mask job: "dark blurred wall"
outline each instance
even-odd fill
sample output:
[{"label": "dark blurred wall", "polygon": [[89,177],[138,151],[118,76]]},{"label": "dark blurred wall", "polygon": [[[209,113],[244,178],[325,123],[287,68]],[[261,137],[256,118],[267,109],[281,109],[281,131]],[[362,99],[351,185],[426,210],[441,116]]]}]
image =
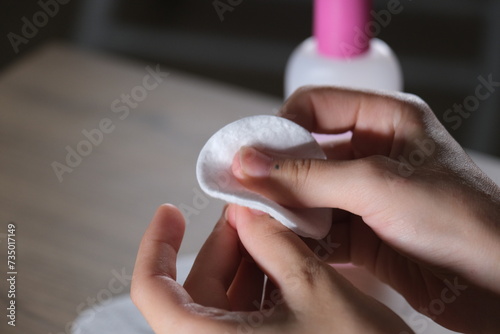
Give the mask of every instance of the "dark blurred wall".
[{"label": "dark blurred wall", "polygon": [[[42,6],[39,1],[17,0],[2,0],[0,3],[0,22],[1,36],[0,49],[0,69],[4,67],[35,48],[45,42],[55,38],[62,39],[71,39],[77,16],[80,0],[62,0],[60,4],[54,0],[42,1]],[[38,25],[35,25],[35,20]]]},{"label": "dark blurred wall", "polygon": [[[0,64],[4,66],[44,42],[54,38],[62,38],[84,46],[150,61],[158,61],[172,67],[282,97],[284,67],[289,55],[297,45],[311,34],[312,0],[219,0],[142,0],[72,0],[60,6],[59,11],[28,43],[19,45],[20,52],[16,55],[6,35],[10,32],[20,33],[23,24],[22,17],[32,18],[41,7],[39,2],[6,0],[1,3],[2,26],[3,34]],[[378,21],[380,28],[376,36],[387,42],[399,56],[405,76],[405,90],[418,95],[425,99],[448,129],[462,145],[494,154],[500,155],[500,92],[500,87],[467,116],[462,118],[459,127],[456,121],[447,121],[446,115],[456,115],[454,108],[474,98],[475,88],[490,75],[497,83],[500,79],[500,0],[399,0],[403,10],[390,18],[390,22]],[[382,15],[390,0],[374,0],[374,11]],[[214,2],[226,5],[224,13],[214,7]],[[46,0],[42,3],[50,3],[57,0]]]}]

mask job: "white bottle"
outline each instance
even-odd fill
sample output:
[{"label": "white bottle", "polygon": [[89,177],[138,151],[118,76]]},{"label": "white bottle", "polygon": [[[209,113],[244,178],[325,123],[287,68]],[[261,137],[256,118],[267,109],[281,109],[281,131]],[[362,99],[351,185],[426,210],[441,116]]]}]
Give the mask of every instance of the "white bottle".
[{"label": "white bottle", "polygon": [[355,88],[401,91],[403,86],[403,79],[399,63],[395,55],[388,45],[379,39],[371,38],[371,25],[378,23],[370,19],[371,0],[315,0],[314,7],[314,36],[307,39],[296,48],[289,59],[285,74],[285,97],[289,96],[298,88],[305,85],[337,85]]}]

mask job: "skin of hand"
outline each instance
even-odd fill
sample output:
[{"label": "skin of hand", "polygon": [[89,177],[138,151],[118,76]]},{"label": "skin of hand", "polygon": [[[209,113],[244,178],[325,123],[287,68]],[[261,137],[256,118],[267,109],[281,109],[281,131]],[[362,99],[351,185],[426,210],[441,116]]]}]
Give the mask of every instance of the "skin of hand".
[{"label": "skin of hand", "polygon": [[[500,323],[500,189],[472,161],[439,122],[429,107],[419,97],[401,93],[389,95],[330,87],[310,87],[299,90],[287,100],[279,114],[316,133],[336,134],[352,131],[352,138],[323,146],[328,160],[310,160],[277,158],[249,147],[242,148],[234,158],[232,168],[239,181],[248,188],[289,207],[333,207],[332,229],[322,242],[341,245],[323,259],[330,263],[351,263],[365,267],[379,278],[400,292],[416,310],[427,315],[442,325],[453,330],[474,333],[499,333]],[[318,247],[318,241],[308,239],[307,243],[312,250]]]},{"label": "skin of hand", "polygon": [[[329,265],[319,260],[297,235],[267,215],[234,205],[229,205],[201,250],[183,287],[176,282],[176,257],[184,234],[185,224],[182,215],[178,209],[170,205],[162,205],[158,210],[142,239],[137,258],[132,280],[131,295],[132,299],[156,333],[332,333],[413,333],[401,319],[378,301],[361,293]],[[264,300],[261,307],[264,273],[269,277]]]}]

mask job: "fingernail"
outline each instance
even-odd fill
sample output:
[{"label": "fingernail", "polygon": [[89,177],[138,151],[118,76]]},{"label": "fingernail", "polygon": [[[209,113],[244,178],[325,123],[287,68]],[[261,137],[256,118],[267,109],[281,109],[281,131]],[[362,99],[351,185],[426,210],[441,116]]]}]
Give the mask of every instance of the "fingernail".
[{"label": "fingernail", "polygon": [[237,171],[252,177],[265,177],[270,175],[273,159],[267,155],[264,154],[251,147],[242,147],[239,153],[239,166],[235,166],[241,170]]},{"label": "fingernail", "polygon": [[249,211],[253,214],[257,216],[261,216],[266,214],[265,212],[255,209],[249,208]]},{"label": "fingernail", "polygon": [[236,178],[242,179],[245,177],[241,168],[240,157],[240,152],[239,152],[234,156],[233,161],[231,167],[233,174]]}]

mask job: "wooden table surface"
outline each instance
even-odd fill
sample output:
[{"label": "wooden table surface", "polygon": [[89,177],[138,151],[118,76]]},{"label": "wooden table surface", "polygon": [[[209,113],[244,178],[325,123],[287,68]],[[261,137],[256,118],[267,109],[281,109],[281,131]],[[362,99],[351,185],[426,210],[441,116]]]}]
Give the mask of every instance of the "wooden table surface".
[{"label": "wooden table surface", "polygon": [[[195,175],[195,164],[199,151],[209,137],[222,126],[241,117],[258,114],[273,114],[281,102],[277,99],[159,68],[170,74],[155,78],[150,72],[157,68],[157,64],[140,64],[105,55],[95,54],[59,44],[50,44],[20,60],[0,74],[0,187],[1,191],[0,230],[1,316],[0,333],[69,333],[72,322],[83,309],[103,307],[114,296],[128,292],[138,243],[157,206],[166,202],[182,206],[189,215],[186,236],[181,251],[184,255],[197,252],[220,213],[222,202],[201,196]],[[4,313],[9,302],[7,280],[7,227],[10,222],[16,226],[16,328],[8,326]],[[474,153],[474,159],[500,184],[500,160]],[[69,150],[81,150],[81,160],[65,161]],[[93,144],[83,135],[86,131],[95,135]],[[59,179],[54,170],[54,164],[62,171]],[[102,139],[96,132],[101,125]]]},{"label": "wooden table surface", "polygon": [[[195,163],[199,152],[208,138],[225,124],[245,116],[256,114],[271,114],[280,104],[279,100],[172,72],[143,98],[143,80],[149,73],[146,66],[156,70],[156,64],[141,64],[95,54],[56,44],[47,46],[13,65],[0,75],[1,139],[0,143],[1,175],[0,246],[1,302],[0,333],[69,333],[69,326],[83,308],[98,307],[115,295],[127,292],[139,241],[157,206],[166,202],[180,205],[190,214],[182,253],[196,253],[219,216],[222,202],[197,195],[200,191],[195,176]],[[7,300],[6,288],[7,226],[11,221],[16,225],[17,260],[17,316],[15,329],[7,326],[4,313]],[[103,134],[102,141],[70,172],[63,173],[61,183],[52,167],[54,161],[65,164],[68,146],[86,153],[82,131],[96,129],[103,119],[110,119],[113,132]],[[114,112],[111,106],[116,99],[122,100],[122,94],[132,95],[128,116],[124,111]],[[152,88],[155,82],[152,75],[146,79],[146,87]],[[120,102],[114,109],[128,105]]]}]

